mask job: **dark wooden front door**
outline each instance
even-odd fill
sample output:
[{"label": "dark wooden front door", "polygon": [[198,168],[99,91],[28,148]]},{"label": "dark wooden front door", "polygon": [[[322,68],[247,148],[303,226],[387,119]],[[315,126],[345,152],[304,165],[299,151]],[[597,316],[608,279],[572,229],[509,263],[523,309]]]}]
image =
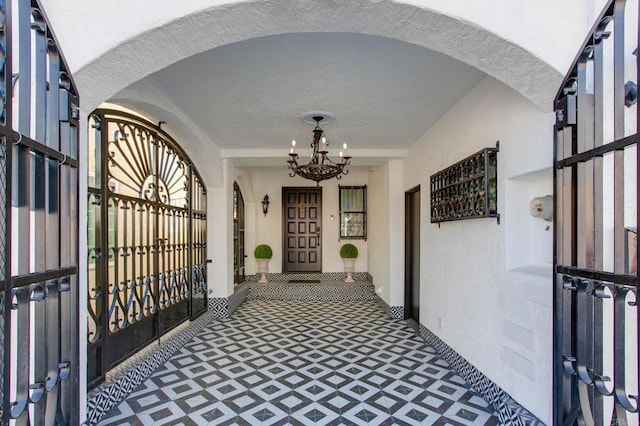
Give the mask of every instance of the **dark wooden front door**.
[{"label": "dark wooden front door", "polygon": [[322,188],[313,187],[293,188],[283,188],[283,254],[283,272],[322,272],[321,251],[321,222]]}]

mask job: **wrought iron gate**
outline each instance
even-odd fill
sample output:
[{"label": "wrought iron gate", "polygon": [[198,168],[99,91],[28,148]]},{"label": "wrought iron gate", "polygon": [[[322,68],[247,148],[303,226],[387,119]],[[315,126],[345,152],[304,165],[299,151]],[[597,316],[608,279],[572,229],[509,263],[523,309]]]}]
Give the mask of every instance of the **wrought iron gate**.
[{"label": "wrought iron gate", "polygon": [[37,1],[0,1],[0,356],[2,360],[0,377],[1,415],[3,425],[13,420],[19,425],[78,424],[78,307],[77,299],[78,107],[77,91],[45,16]]},{"label": "wrought iron gate", "polygon": [[100,383],[107,371],[169,330],[188,319],[196,317],[206,310],[206,190],[197,171],[187,156],[173,139],[159,128],[135,116],[116,111],[98,110],[90,116],[90,127],[94,130],[89,138],[88,263],[88,377],[90,385]]},{"label": "wrought iron gate", "polygon": [[242,283],[245,278],[245,233],[244,200],[239,185],[234,181],[233,190],[233,224],[234,254],[234,283]]},{"label": "wrought iron gate", "polygon": [[638,76],[638,0],[611,0],[598,19],[554,100],[557,118],[555,128],[555,177],[556,209],[554,312],[554,424],[638,424],[638,277],[637,270],[638,150],[638,109],[636,100]]}]

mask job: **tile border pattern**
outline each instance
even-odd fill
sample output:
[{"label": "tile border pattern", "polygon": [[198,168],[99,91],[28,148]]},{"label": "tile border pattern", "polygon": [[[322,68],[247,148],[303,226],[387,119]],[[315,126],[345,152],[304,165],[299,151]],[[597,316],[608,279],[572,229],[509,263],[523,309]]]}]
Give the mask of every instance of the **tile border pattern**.
[{"label": "tile border pattern", "polygon": [[251,285],[250,291],[247,297],[250,300],[271,300],[294,301],[374,301],[376,297],[373,286],[365,283],[357,284],[351,284],[339,283],[341,284],[305,285],[276,284],[258,285]]},{"label": "tile border pattern", "polygon": [[420,323],[419,328],[419,335],[431,346],[435,349],[440,357],[445,360],[456,373],[460,376],[476,391],[481,394],[486,401],[492,404],[498,414],[499,419],[502,425],[525,426],[544,426],[544,423],[518,403],[507,393],[438,337]]},{"label": "tile border pattern", "polygon": [[110,381],[102,384],[87,394],[87,419],[84,424],[92,425],[97,423],[109,410],[117,405],[130,394],[133,390],[150,376],[156,369],[167,361],[174,353],[188,342],[214,318],[215,312],[207,312],[188,325],[183,333],[179,333],[165,343],[161,345],[142,360]]},{"label": "tile border pattern", "polygon": [[400,319],[400,320],[404,319],[404,306],[389,306],[384,299],[383,299],[376,293],[376,299],[378,303],[386,313],[389,319]]},{"label": "tile border pattern", "polygon": [[251,285],[246,285],[240,284],[234,293],[229,297],[228,308],[228,316],[232,315],[235,310],[246,300],[250,293],[251,289]]},{"label": "tile border pattern", "polygon": [[[309,280],[332,281],[344,281],[346,274],[343,272],[324,272],[322,273],[267,273],[266,276],[268,281],[286,282],[290,280]],[[370,276],[367,272],[356,272],[352,274],[355,281],[368,281]],[[257,282],[260,278],[260,274],[255,274],[245,276],[245,281],[250,282]]]},{"label": "tile border pattern", "polygon": [[219,297],[209,297],[208,302],[208,311],[212,313],[214,318],[228,318],[246,300],[278,300],[301,301],[374,301],[377,296],[372,285],[365,282],[349,284],[342,283],[338,284],[308,285],[290,285],[285,283],[279,284],[270,283],[265,285],[248,283],[238,285],[234,293],[229,298]]},{"label": "tile border pattern", "polygon": [[184,332],[188,329],[192,322],[188,320],[180,324],[141,349],[133,355],[107,372],[105,376],[105,382],[111,382],[127,372],[137,364],[153,354],[156,351],[166,342],[168,342],[175,337]]},{"label": "tile border pattern", "polygon": [[213,314],[213,318],[227,318],[229,315],[229,299],[224,297],[209,297],[207,302],[208,306],[208,311]]}]

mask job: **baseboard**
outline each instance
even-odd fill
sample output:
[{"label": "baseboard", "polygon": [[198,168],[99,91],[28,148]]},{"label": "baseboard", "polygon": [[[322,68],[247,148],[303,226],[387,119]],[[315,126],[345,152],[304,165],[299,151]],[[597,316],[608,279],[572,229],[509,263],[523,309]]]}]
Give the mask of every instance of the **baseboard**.
[{"label": "baseboard", "polygon": [[456,373],[460,376],[477,392],[488,402],[493,406],[497,413],[502,426],[503,425],[528,426],[544,426],[544,423],[513,399],[512,397],[438,337],[423,325],[419,323],[419,334],[429,345],[433,347],[441,358],[445,360]]},{"label": "baseboard", "polygon": [[155,370],[166,362],[169,358],[189,341],[209,323],[214,317],[213,312],[207,312],[191,323],[182,332],[178,333],[134,365],[113,378],[109,382],[105,382],[89,393],[87,399],[87,417],[85,424],[93,425],[98,423],[105,414],[123,400],[139,385],[152,375]]},{"label": "baseboard", "polygon": [[387,315],[389,319],[404,319],[404,306],[389,306],[380,296],[376,294],[376,300],[380,305]]}]

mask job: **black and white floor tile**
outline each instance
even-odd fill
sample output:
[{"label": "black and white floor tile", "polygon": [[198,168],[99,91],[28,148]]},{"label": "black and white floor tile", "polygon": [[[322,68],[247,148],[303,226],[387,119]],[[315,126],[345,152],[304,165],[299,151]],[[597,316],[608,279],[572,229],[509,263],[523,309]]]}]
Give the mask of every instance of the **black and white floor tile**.
[{"label": "black and white floor tile", "polygon": [[[287,282],[291,280],[297,280],[306,281],[310,280],[331,281],[343,281],[346,277],[345,272],[323,272],[321,273],[267,273],[266,275],[268,282]],[[354,272],[352,275],[355,281],[365,281],[372,282],[370,278],[371,276],[366,272]],[[260,278],[262,274],[245,275],[245,281],[250,282],[257,282]]]},{"label": "black and white floor tile", "polygon": [[265,300],[330,302],[337,301],[349,302],[360,301],[372,301],[377,299],[374,287],[369,283],[364,282],[350,283],[339,283],[335,281],[322,281],[318,283],[298,284],[279,283],[275,282],[259,285],[251,285],[247,299],[252,300]]},{"label": "black and white floor tile", "polygon": [[499,423],[490,405],[471,389],[404,322],[389,320],[376,302],[307,302],[246,300],[230,318],[213,320],[129,396],[102,419],[101,425],[341,425],[495,425]]}]

